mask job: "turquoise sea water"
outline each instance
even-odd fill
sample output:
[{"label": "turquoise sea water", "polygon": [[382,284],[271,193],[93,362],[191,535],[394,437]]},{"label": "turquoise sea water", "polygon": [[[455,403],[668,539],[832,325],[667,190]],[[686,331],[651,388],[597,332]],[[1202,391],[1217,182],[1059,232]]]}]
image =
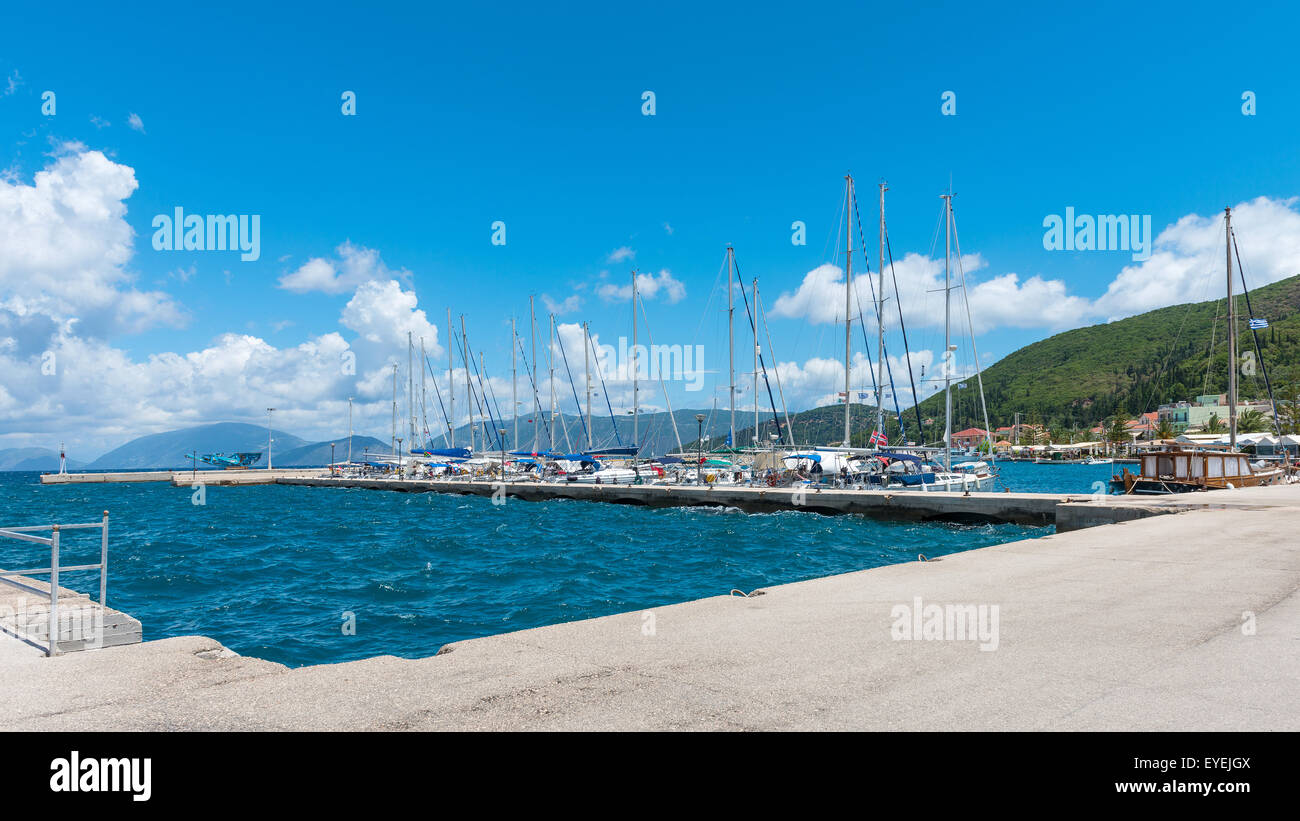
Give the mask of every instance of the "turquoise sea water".
[{"label": "turquoise sea water", "polygon": [[[967,526],[880,522],[854,516],[828,517],[802,512],[747,514],[733,510],[682,508],[657,510],[569,501],[492,505],[487,498],[280,486],[206,488],[206,505],[191,504],[192,490],[159,483],[41,486],[35,473],[0,473],[0,526],[97,521],[102,510],[111,512],[109,604],[142,620],[146,639],[197,634],[213,637],[237,652],[294,666],[350,660],[382,654],[416,657],[431,655],[448,642],[531,627],[634,610],[906,561],[1051,533],[1052,528],[999,525]],[[1002,464],[1004,483],[1013,490],[1087,493],[1111,475],[1111,466],[1015,464]],[[97,531],[67,532],[63,546],[63,563],[94,563],[98,557]],[[0,568],[46,565],[49,555],[34,545],[0,540]],[[94,572],[64,577],[64,585],[86,592],[98,589]],[[344,613],[355,613],[356,635],[343,634]]]}]

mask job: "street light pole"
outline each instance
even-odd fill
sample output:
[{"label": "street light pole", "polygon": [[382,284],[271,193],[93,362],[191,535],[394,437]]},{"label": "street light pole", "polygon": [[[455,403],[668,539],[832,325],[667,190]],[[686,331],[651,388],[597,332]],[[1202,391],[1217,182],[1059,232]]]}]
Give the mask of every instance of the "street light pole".
[{"label": "street light pole", "polygon": [[398,453],[397,453],[399,461],[398,462],[397,478],[400,480],[402,478],[403,466],[403,460],[402,447],[403,437],[396,437],[397,447]]},{"label": "street light pole", "polygon": [[696,414],[697,424],[697,484],[701,483],[702,464],[703,460],[702,455],[702,424],[705,418],[704,414]]},{"label": "street light pole", "polygon": [[335,457],[335,449],[336,443],[331,442],[331,448],[330,471],[332,475],[334,473]]},{"label": "street light pole", "polygon": [[272,428],[272,414],[275,409],[273,408],[267,408],[268,418],[268,444],[267,453],[268,471],[272,469]]},{"label": "street light pole", "polygon": [[504,438],[506,434],[506,430],[503,428],[498,429],[499,437],[499,441],[501,445],[501,480],[503,484],[506,480],[506,469],[505,464],[506,458],[506,451],[504,442]]}]

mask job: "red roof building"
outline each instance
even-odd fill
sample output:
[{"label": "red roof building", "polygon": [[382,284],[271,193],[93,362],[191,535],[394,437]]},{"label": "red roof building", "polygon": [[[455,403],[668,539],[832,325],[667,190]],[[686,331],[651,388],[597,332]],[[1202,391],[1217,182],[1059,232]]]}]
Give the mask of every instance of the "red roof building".
[{"label": "red roof building", "polygon": [[952,446],[965,448],[978,446],[989,435],[986,431],[976,428],[969,428],[962,431],[953,433],[952,436]]}]

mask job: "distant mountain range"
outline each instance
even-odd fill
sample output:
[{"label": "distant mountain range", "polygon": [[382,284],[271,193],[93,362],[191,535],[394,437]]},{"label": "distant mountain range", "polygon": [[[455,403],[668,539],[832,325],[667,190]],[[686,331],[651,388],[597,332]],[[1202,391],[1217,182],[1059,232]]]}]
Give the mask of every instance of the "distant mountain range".
[{"label": "distant mountain range", "polygon": [[[255,466],[265,467],[268,433],[266,428],[244,423],[222,422],[139,437],[99,457],[86,466],[91,470],[114,469],[161,469],[190,467],[191,462],[187,455],[195,451],[200,455],[215,452],[262,452],[262,457]],[[308,444],[305,440],[286,432],[274,430],[273,435],[275,452],[291,452]]]},{"label": "distant mountain range", "polygon": [[[308,444],[285,452],[275,450],[272,455],[273,465],[277,467],[323,466],[329,464],[331,460],[342,462],[349,457],[348,436],[337,439]],[[390,444],[368,436],[353,436],[352,441],[351,457],[353,461],[361,462],[367,453],[386,454],[391,452]]]},{"label": "distant mountain range", "polygon": [[[704,414],[703,432],[712,437],[726,437],[730,413],[723,409],[710,410],[680,409],[669,415],[666,411],[641,413],[638,420],[638,433],[642,446],[641,455],[647,457],[678,451],[679,442],[684,445],[697,439],[697,414]],[[563,451],[580,451],[588,449],[585,416],[564,413],[556,414],[553,439],[548,439],[551,422],[547,411],[537,430],[537,445],[540,450],[548,450],[548,442],[554,441],[553,449]],[[598,415],[593,407],[591,440],[595,448],[629,446],[633,443],[633,420],[631,414],[622,414],[611,419],[610,414]],[[507,432],[505,444],[508,450],[532,449],[534,444],[532,416],[520,416],[518,442],[514,438],[514,419],[507,419],[501,425]],[[475,438],[479,450],[496,451],[499,447],[495,434],[489,432],[489,446],[482,446],[482,432],[486,426],[480,425]],[[456,446],[468,446],[470,429],[467,425],[455,429]],[[435,433],[431,447],[445,447],[444,438]]]},{"label": "distant mountain range", "polygon": [[[267,428],[255,425],[235,422],[221,422],[138,437],[87,463],[68,459],[69,469],[109,470],[155,469],[183,469],[191,466],[190,454],[257,452],[263,455],[252,467],[266,467]],[[679,438],[674,434],[672,422],[675,418],[681,443],[695,440],[697,433],[696,413],[705,413],[704,431],[712,436],[726,438],[727,412],[687,410],[675,411],[671,420],[667,412],[645,413],[638,420],[644,456],[660,455],[677,450]],[[330,463],[332,443],[334,460],[342,461],[348,457],[348,436],[313,443],[281,430],[273,430],[272,466],[280,467],[322,466]],[[17,448],[0,451],[0,470],[51,471],[58,469],[57,453],[44,448]],[[555,450],[586,450],[585,418],[571,414],[557,414],[553,441]],[[617,428],[607,415],[592,420],[592,440],[597,447],[610,447],[632,443],[632,418],[618,418]],[[359,462],[368,455],[391,454],[391,442],[374,437],[357,435],[352,438],[352,459]],[[509,450],[533,448],[533,417],[519,417],[519,442],[513,441],[515,425],[512,419],[499,424],[507,430],[506,445]],[[483,442],[484,425],[478,425],[474,438],[477,451],[496,452],[499,446],[495,433],[490,434],[487,446]],[[549,447],[549,417],[539,423],[538,448]],[[455,444],[463,448],[471,443],[468,424],[456,429]],[[445,447],[443,436],[435,433],[429,447]],[[410,449],[404,440],[403,450]]]},{"label": "distant mountain range", "polygon": [[[789,426],[794,432],[793,438],[797,447],[842,445],[845,414],[844,405],[840,403],[789,413]],[[850,441],[853,446],[866,446],[870,431],[875,429],[875,407],[854,402],[850,409]],[[783,444],[788,445],[790,437],[785,431],[786,419],[778,410],[780,429],[773,420],[771,406],[760,411],[758,431],[761,447],[772,445],[772,435],[779,435]],[[737,442],[740,447],[752,447],[754,436],[753,409],[745,412],[737,412]],[[701,450],[706,451],[724,446],[729,412],[723,412],[722,432],[705,441]],[[692,441],[684,447],[688,454],[699,447],[692,436]]]},{"label": "distant mountain range", "polygon": [[[0,471],[57,471],[59,467],[58,453],[52,449],[34,447],[20,448],[0,449]],[[71,459],[67,459],[67,465],[69,469],[81,469],[86,463]]]}]

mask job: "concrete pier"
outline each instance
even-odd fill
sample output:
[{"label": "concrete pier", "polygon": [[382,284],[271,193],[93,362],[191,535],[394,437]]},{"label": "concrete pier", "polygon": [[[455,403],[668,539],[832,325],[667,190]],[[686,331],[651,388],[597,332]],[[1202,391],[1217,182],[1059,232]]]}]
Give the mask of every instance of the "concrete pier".
[{"label": "concrete pier", "polygon": [[[768,588],[752,598],[722,595],[630,613],[455,643],[413,661],[391,657],[295,669],[232,654],[211,638],[184,637],[49,659],[0,652],[0,726],[18,730],[391,730],[395,729],[556,730],[1300,730],[1300,560],[1300,486],[1199,493],[1211,502],[1177,513],[1029,539],[942,557]],[[995,648],[974,640],[899,636],[900,611],[929,605],[998,608]]]},{"label": "concrete pier", "polygon": [[565,499],[633,505],[654,508],[690,506],[733,507],[748,512],[801,511],[827,515],[854,514],[887,520],[956,522],[965,524],[1006,523],[1039,526],[1054,525],[1061,532],[1192,510],[1275,504],[1272,500],[1300,496],[1300,485],[1149,496],[989,492],[890,492],[828,488],[804,490],[722,485],[601,485],[558,483],[375,479],[361,479],[323,476],[311,478],[279,478],[276,483],[317,487],[344,487],[414,493],[435,492],[536,501]]},{"label": "concrete pier", "polygon": [[[139,620],[112,608],[102,606],[88,595],[60,586],[58,596],[57,629],[58,651],[64,653],[139,643],[143,636],[142,626]],[[0,629],[10,641],[22,639],[38,653],[48,646],[50,598],[48,582],[19,575],[12,580],[30,588],[25,590],[8,583],[0,583]]]},{"label": "concrete pier", "polygon": [[641,485],[433,480],[364,479],[328,477],[277,479],[279,484],[319,487],[346,487],[405,492],[433,492],[492,497],[496,495],[527,501],[566,499],[660,508],[688,506],[732,507],[749,512],[793,510],[826,514],[860,514],[877,518],[916,521],[949,521],[970,523],[1009,522],[1034,525],[1052,525],[1057,504],[1073,499],[1086,500],[1086,495],[1018,493],[888,492],[827,488],[798,490],[787,487],[775,488],[724,485]]},{"label": "concrete pier", "polygon": [[41,484],[114,483],[129,483],[162,482],[171,481],[172,471],[123,471],[121,472],[50,474],[42,474],[40,478]]},{"label": "concrete pier", "polygon": [[246,470],[174,471],[142,473],[42,475],[42,483],[166,481],[175,487],[283,484],[327,488],[355,488],[413,493],[431,492],[535,501],[566,499],[657,508],[691,506],[728,507],[756,513],[790,510],[830,515],[853,514],[888,520],[952,522],[966,524],[999,523],[1057,527],[1058,532],[1240,502],[1240,491],[1214,491],[1166,496],[1121,496],[1094,494],[1024,493],[854,490],[828,487],[796,488],[716,484],[698,485],[641,485],[558,483],[527,481],[499,482],[484,480],[427,480],[331,476],[327,468],[279,468],[271,470]]},{"label": "concrete pier", "polygon": [[276,468],[272,469],[224,470],[175,470],[114,472],[96,473],[42,474],[40,480],[42,484],[77,484],[159,482],[167,482],[175,486],[188,486],[197,482],[209,485],[248,485],[273,484],[279,478],[315,477],[328,475],[328,468]]}]

